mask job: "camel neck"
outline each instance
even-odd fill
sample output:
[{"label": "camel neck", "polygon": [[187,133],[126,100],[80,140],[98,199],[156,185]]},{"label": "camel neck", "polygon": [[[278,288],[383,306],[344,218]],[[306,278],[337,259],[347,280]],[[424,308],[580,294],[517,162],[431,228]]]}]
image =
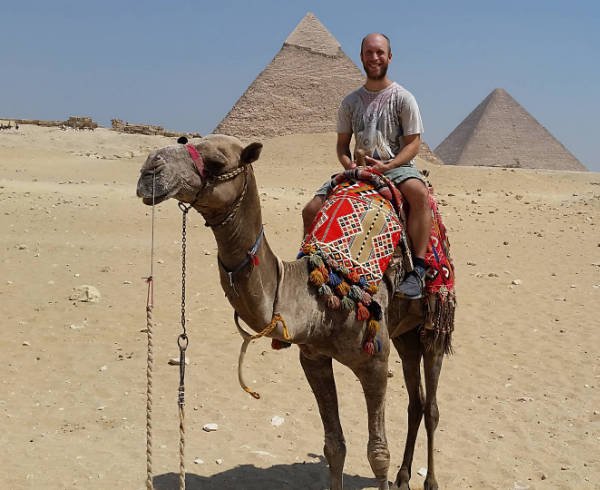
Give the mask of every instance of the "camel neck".
[{"label": "camel neck", "polygon": [[[248,180],[246,194],[235,216],[225,225],[213,228],[213,232],[217,243],[221,285],[230,303],[240,316],[253,330],[260,331],[271,321],[277,286],[277,258],[270,248],[265,236],[258,241],[262,228],[262,219],[259,196],[253,173],[249,172],[246,177]],[[248,260],[250,250],[254,252],[255,260]],[[248,263],[245,267],[237,268],[244,262]]]}]

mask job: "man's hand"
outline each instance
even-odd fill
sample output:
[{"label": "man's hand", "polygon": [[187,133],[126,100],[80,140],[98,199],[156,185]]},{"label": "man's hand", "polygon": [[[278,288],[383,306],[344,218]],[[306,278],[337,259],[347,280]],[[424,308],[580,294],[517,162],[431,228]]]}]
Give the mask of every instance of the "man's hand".
[{"label": "man's hand", "polygon": [[353,169],[358,165],[352,160],[347,156],[345,155],[339,158],[340,162],[345,170]]},{"label": "man's hand", "polygon": [[385,162],[373,158],[369,156],[365,155],[365,160],[368,166],[381,173],[385,172],[389,169]]}]

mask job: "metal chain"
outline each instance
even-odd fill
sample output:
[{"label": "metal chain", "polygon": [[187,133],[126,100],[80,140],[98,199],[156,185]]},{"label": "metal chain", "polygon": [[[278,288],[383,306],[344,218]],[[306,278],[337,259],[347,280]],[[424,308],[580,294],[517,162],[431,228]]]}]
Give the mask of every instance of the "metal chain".
[{"label": "metal chain", "polygon": [[181,318],[182,334],[179,336],[187,339],[185,312],[186,282],[186,237],[187,233],[186,226],[186,222],[187,214],[191,208],[191,206],[187,206],[183,203],[179,202],[179,207],[182,211],[182,270],[181,303]]},{"label": "metal chain", "polygon": [[182,332],[178,337],[177,341],[180,353],[179,364],[179,373],[180,375],[178,393],[179,423],[179,436],[180,467],[179,484],[180,490],[185,490],[185,432],[184,421],[185,415],[184,411],[185,397],[185,364],[186,358],[185,354],[189,341],[186,329],[185,303],[186,291],[186,240],[187,236],[186,221],[187,215],[191,207],[179,201],[178,205],[182,212],[182,277],[181,300],[181,322]]}]

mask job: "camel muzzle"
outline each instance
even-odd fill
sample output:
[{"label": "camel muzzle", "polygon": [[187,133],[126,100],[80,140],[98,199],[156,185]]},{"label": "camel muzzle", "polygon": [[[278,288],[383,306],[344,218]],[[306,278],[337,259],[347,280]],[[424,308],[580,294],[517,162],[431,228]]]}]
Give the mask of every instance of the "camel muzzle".
[{"label": "camel muzzle", "polygon": [[143,204],[148,205],[157,204],[168,199],[170,196],[168,191],[164,187],[159,180],[160,172],[146,171],[139,178],[136,191],[137,197],[142,198]]}]

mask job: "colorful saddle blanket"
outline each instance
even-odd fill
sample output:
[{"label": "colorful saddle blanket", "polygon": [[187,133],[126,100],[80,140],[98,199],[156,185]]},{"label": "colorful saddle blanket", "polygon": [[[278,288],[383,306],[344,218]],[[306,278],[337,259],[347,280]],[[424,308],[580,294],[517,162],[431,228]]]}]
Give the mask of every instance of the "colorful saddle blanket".
[{"label": "colorful saddle blanket", "polygon": [[394,204],[398,207],[402,204],[400,195],[391,182],[381,175],[361,169],[354,169],[338,175],[331,181],[335,189],[329,196],[316,217],[310,230],[303,242],[302,249],[311,252],[317,251],[326,259],[329,267],[346,277],[351,272],[357,275],[372,289],[377,287],[385,272],[400,239],[403,227]]},{"label": "colorful saddle blanket", "polygon": [[377,335],[382,314],[380,305],[372,298],[387,268],[402,234],[402,225],[399,215],[401,203],[400,194],[388,178],[367,168],[356,168],[342,173],[333,178],[331,186],[334,190],[328,197],[314,221],[302,244],[299,256],[308,255],[311,268],[310,281],[319,288],[319,294],[324,297],[331,309],[355,310],[357,319],[368,322],[367,334],[363,342],[363,349],[370,354],[381,351],[381,342]]},{"label": "colorful saddle blanket", "polygon": [[[404,214],[402,196],[392,182],[384,176],[367,167],[359,167],[339,174],[332,179],[331,186],[332,190],[303,241],[299,256],[308,255],[311,269],[310,278],[331,309],[355,310],[357,319],[368,321],[367,335],[363,343],[364,350],[372,354],[380,350],[380,342],[377,336],[382,307],[372,298],[403,235]],[[431,237],[425,259],[427,265],[426,288],[429,309],[425,326],[437,335],[442,333],[449,348],[454,315],[454,270],[449,254],[449,245],[444,227],[432,192],[429,193],[433,220]]]}]

